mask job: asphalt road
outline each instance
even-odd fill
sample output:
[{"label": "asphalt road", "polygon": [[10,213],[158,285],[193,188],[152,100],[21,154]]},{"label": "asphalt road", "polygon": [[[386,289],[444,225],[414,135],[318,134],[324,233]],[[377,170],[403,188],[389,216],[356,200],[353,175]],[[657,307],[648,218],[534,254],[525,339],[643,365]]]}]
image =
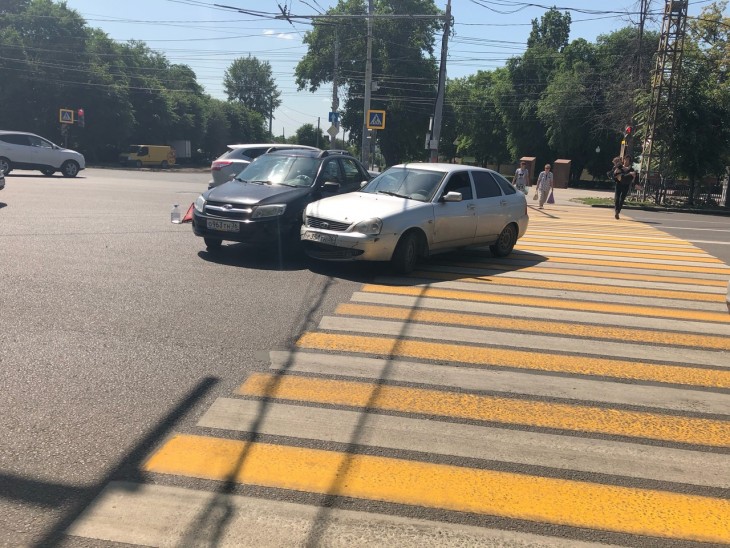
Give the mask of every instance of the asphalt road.
[{"label": "asphalt road", "polygon": [[[721,472],[727,457],[725,365],[727,318],[716,294],[727,267],[681,240],[687,239],[727,262],[727,218],[626,211],[624,221],[567,202],[569,192],[543,211],[531,210],[531,229],[512,257],[498,262],[480,250],[437,257],[408,279],[390,278],[380,265],[324,265],[232,244],[219,258],[209,255],[187,225],[171,225],[169,215],[173,202],[185,209],[207,185],[207,173],[88,169],[77,180],[11,173],[0,201],[0,546],[119,546],[99,539],[139,531],[138,544],[215,545],[219,535],[252,534],[228,545],[277,545],[276,539],[302,538],[300,545],[382,545],[426,545],[583,546],[592,541],[636,546],[648,498],[670,517],[699,501],[709,509],[686,523],[710,535],[730,486]],[[645,545],[688,546],[693,533],[665,531],[661,519]],[[483,511],[482,483],[503,486],[505,505]],[[581,504],[618,500],[609,511],[583,515]],[[324,492],[318,482],[332,473],[331,457],[348,453]],[[226,473],[227,456],[243,448],[244,458],[234,457],[242,479]],[[425,481],[426,499],[392,481]],[[357,478],[374,468],[380,472],[358,492]],[[429,499],[438,484],[444,488],[444,498]],[[557,503],[542,503],[556,493],[568,493]],[[236,522],[240,515],[253,517],[253,523]],[[655,228],[678,237],[665,239]],[[509,500],[521,488],[527,495]]]},{"label": "asphalt road", "polygon": [[174,428],[185,430],[219,395],[228,395],[248,371],[264,368],[269,350],[290,348],[291,340],[352,293],[363,268],[343,268],[331,277],[326,269],[314,273],[300,260],[281,259],[276,253],[258,253],[238,245],[218,259],[207,254],[201,239],[193,236],[190,224],[170,224],[171,205],[178,202],[184,210],[207,185],[207,173],[191,173],[86,169],[77,179],[47,178],[32,172],[12,172],[0,197],[0,439],[0,545],[14,546],[56,538],[111,478],[136,478],[142,457]]}]

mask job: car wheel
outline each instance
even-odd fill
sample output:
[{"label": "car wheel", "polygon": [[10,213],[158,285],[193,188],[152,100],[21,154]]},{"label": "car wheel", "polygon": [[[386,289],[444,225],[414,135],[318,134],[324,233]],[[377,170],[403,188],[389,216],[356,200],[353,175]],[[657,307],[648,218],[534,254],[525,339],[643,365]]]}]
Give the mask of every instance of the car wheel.
[{"label": "car wheel", "polygon": [[12,167],[10,162],[7,158],[3,157],[0,157],[0,171],[5,175],[9,174],[12,170]]},{"label": "car wheel", "polygon": [[142,168],[142,162],[138,160],[137,160],[134,165],[138,168]]},{"label": "car wheel", "polygon": [[420,254],[420,248],[418,235],[414,232],[409,232],[402,236],[397,244],[391,259],[391,263],[395,271],[400,274],[407,274],[413,271],[418,261]]},{"label": "car wheel", "polygon": [[63,176],[69,178],[76,177],[79,171],[79,164],[72,160],[68,160],[62,164],[61,169]]},{"label": "car wheel", "polygon": [[495,244],[489,246],[493,256],[502,257],[508,256],[512,252],[517,240],[517,232],[514,226],[511,224],[506,226],[500,234]]},{"label": "car wheel", "polygon": [[217,238],[204,237],[204,243],[205,241],[206,249],[210,252],[214,252],[220,250],[222,246],[222,240]]},{"label": "car wheel", "polygon": [[168,162],[164,160],[161,163],[161,168],[163,169],[167,169],[168,167]]},{"label": "car wheel", "polygon": [[52,176],[55,172],[55,170],[53,169],[42,169],[41,171],[44,175],[48,177]]}]

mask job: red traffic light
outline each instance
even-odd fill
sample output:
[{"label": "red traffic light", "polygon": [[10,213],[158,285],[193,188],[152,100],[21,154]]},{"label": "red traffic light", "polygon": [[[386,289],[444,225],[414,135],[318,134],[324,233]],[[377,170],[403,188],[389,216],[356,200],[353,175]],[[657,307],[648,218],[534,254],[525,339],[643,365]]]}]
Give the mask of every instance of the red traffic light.
[{"label": "red traffic light", "polygon": [[85,123],[84,110],[80,108],[80,109],[77,110],[77,123],[78,127],[85,127]]},{"label": "red traffic light", "polygon": [[79,117],[83,117],[84,115],[84,110],[82,109],[78,109],[77,113]]},{"label": "red traffic light", "polygon": [[632,133],[632,126],[626,126],[625,131],[625,132],[627,135]]}]

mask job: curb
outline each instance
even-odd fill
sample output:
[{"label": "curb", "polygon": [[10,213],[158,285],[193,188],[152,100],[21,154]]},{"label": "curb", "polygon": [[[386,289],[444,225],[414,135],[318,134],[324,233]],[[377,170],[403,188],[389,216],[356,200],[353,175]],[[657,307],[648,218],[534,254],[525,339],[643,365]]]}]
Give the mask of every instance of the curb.
[{"label": "curb", "polygon": [[[726,216],[730,216],[730,209],[694,209],[672,208],[668,208],[652,206],[630,206],[624,205],[622,210],[637,210],[657,212],[673,212],[693,214],[715,215]],[[613,209],[613,205],[594,204],[590,207],[599,208]]]}]

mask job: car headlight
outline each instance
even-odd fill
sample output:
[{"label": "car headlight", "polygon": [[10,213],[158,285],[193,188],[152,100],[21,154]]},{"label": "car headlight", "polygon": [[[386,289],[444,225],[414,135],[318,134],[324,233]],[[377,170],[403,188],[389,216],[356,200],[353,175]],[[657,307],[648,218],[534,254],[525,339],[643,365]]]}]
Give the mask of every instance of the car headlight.
[{"label": "car headlight", "polygon": [[206,201],[201,194],[196,200],[195,199],[194,206],[195,210],[199,212],[200,213],[202,213],[206,202]]},{"label": "car headlight", "polygon": [[256,207],[252,215],[252,219],[271,217],[274,217],[283,215],[286,209],[286,204],[273,204],[271,205],[265,205]]},{"label": "car headlight", "polygon": [[382,227],[382,220],[377,218],[373,218],[356,224],[353,228],[353,231],[368,235],[377,235],[381,233]]}]

